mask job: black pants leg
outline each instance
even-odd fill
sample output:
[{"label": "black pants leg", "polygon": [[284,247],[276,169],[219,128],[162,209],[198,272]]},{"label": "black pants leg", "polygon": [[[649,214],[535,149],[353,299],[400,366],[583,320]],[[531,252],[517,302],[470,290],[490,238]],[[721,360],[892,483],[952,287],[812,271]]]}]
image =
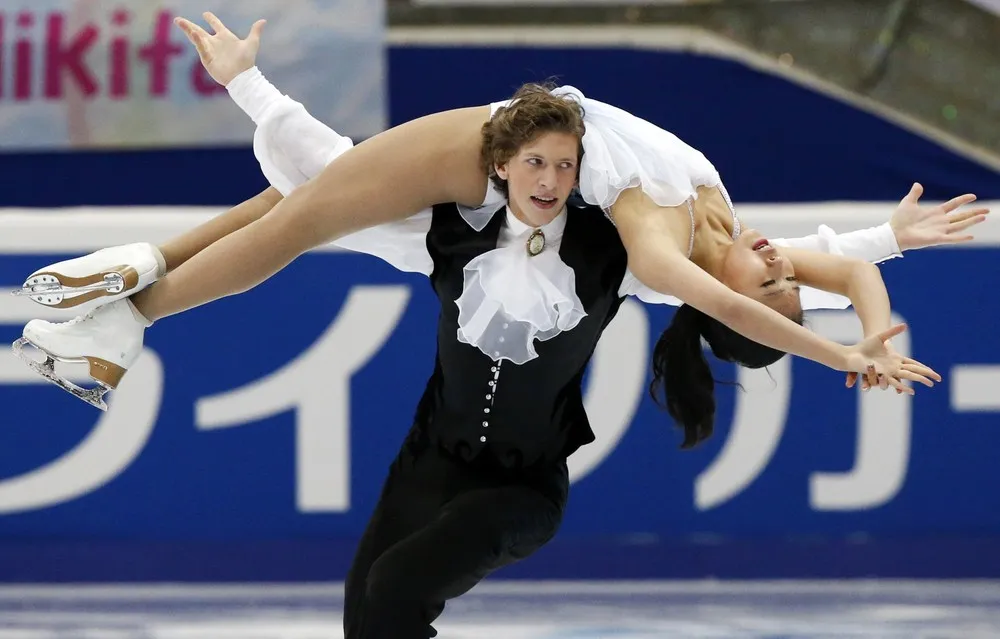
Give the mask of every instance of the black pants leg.
[{"label": "black pants leg", "polygon": [[405,448],[394,464],[378,504],[360,544],[346,583],[344,628],[347,639],[424,639],[437,635],[431,624],[442,613],[446,601],[464,594],[491,572],[529,556],[552,538],[560,525],[568,489],[566,464],[529,476],[517,476],[485,470],[452,460],[430,445],[416,453]]}]

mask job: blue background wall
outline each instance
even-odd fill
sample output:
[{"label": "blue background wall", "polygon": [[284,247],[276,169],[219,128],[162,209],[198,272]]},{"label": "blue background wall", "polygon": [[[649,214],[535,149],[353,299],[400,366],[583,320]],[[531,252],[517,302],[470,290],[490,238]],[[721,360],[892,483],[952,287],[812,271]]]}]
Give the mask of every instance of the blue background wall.
[{"label": "blue background wall", "polygon": [[[163,364],[162,402],[151,434],[134,460],[111,480],[73,500],[0,516],[0,580],[112,580],[341,579],[432,366],[436,301],[423,279],[400,274],[372,258],[338,253],[308,254],[258,289],[161,322],[147,333],[146,345]],[[600,466],[575,485],[563,530],[552,545],[502,575],[514,577],[851,576],[999,576],[1000,572],[1000,502],[994,452],[1000,442],[997,414],[955,412],[948,372],[963,364],[1000,364],[993,318],[1000,314],[1000,298],[991,292],[999,248],[931,250],[883,266],[895,310],[911,324],[915,353],[947,376],[944,384],[913,399],[906,480],[894,497],[874,508],[822,511],[810,505],[810,474],[850,469],[856,446],[857,394],[843,389],[839,374],[796,360],[784,434],[771,462],[745,491],[712,509],[700,510],[693,499],[695,479],[721,451],[734,410],[734,389],[721,387],[717,436],[700,450],[680,452],[678,435],[648,399],[643,400],[624,436]],[[713,159],[738,204],[839,200],[886,201],[886,215],[914,181],[923,182],[929,200],[972,191],[984,199],[1000,199],[998,175],[874,116],[735,63],[683,54],[595,49],[495,49],[406,47],[390,50],[391,113],[394,124],[433,111],[503,99],[521,82],[554,77],[672,130]],[[197,429],[194,405],[201,398],[243,386],[272,373],[309,349],[343,309],[347,294],[360,284],[403,295],[402,316],[376,354],[353,376],[350,388],[350,508],[345,512],[306,513],[296,507],[295,412],[289,411],[232,429]],[[145,205],[231,205],[267,187],[249,148],[218,150],[0,155],[0,173],[18,188],[0,190],[0,206]],[[99,414],[48,385],[0,385],[0,480],[25,474],[63,455],[88,436]],[[18,284],[26,273],[63,255],[0,255],[0,284]],[[648,307],[643,314],[653,340],[669,320],[671,309]],[[15,340],[21,325],[0,323],[0,340]],[[318,277],[325,292],[314,295]]]}]

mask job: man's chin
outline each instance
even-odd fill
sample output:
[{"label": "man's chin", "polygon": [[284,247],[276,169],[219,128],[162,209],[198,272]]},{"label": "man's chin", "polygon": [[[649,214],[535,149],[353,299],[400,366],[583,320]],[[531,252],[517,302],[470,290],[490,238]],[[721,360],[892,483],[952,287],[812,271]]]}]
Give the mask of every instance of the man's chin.
[{"label": "man's chin", "polygon": [[538,226],[546,224],[555,218],[565,205],[565,201],[557,200],[548,206],[539,206],[532,199],[529,206],[526,211],[527,216]]}]

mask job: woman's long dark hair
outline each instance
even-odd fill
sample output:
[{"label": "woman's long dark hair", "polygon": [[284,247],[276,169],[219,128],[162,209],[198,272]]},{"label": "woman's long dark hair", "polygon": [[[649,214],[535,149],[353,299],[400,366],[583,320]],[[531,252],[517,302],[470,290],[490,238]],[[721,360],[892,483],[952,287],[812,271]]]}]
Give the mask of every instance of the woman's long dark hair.
[{"label": "woman's long dark hair", "polygon": [[[703,352],[701,341],[703,337],[717,358],[749,368],[763,368],[779,360],[785,353],[753,341],[734,331],[715,319],[688,305],[682,305],[675,314],[671,323],[659,338],[652,355],[653,380],[649,392],[657,403],[665,408],[684,431],[684,438],[680,448],[688,449],[709,438],[713,434],[716,405],[714,394],[715,381]],[[803,321],[801,314],[791,319],[799,324]]]}]

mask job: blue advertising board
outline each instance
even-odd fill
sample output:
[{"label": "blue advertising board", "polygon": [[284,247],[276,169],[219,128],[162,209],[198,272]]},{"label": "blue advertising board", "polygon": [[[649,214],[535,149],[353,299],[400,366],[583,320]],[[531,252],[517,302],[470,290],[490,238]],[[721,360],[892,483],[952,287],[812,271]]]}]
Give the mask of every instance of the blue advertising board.
[{"label": "blue advertising board", "polygon": [[[373,258],[324,248],[305,255],[256,289],[159,322],[147,331],[144,353],[112,399],[111,410],[103,414],[39,379],[10,355],[0,356],[0,578],[7,581],[341,579],[433,366],[437,301],[424,278],[399,272]],[[696,451],[678,451],[679,434],[646,394],[651,347],[674,309],[628,302],[603,339],[585,381],[587,407],[599,439],[571,459],[573,490],[563,527],[553,544],[503,575],[540,577],[825,576],[1000,576],[1000,500],[993,452],[1000,443],[998,296],[992,291],[1000,249],[1000,233],[990,221],[974,245],[919,251],[882,265],[896,317],[911,325],[897,345],[944,374],[944,383],[910,397],[845,389],[842,376],[810,362],[786,358],[766,371],[748,373],[717,365],[715,374],[745,387],[720,385],[716,436]],[[501,99],[533,68],[669,127],[704,151],[720,168],[739,209],[773,236],[799,235],[825,221],[841,232],[885,221],[912,181],[921,180],[931,200],[974,190],[984,199],[1000,197],[997,174],[868,114],[732,62],[681,54],[612,50],[397,48],[390,53],[392,111],[396,121],[451,106]],[[164,241],[264,187],[249,150],[141,155],[154,164],[138,168],[133,154],[49,157],[54,171],[74,171],[76,188],[25,201],[37,177],[15,167],[18,155],[0,159],[25,179],[0,208],[0,286],[13,288],[27,273],[53,261],[126,241]],[[22,299],[0,297],[0,341],[11,343],[29,318],[67,319]],[[808,326],[834,339],[854,340],[860,331],[850,310],[807,316]],[[681,99],[669,90],[626,90],[622,70],[646,77],[654,70],[698,98]],[[505,56],[508,64],[493,74],[472,73]],[[114,171],[130,196],[124,199],[107,176]],[[472,78],[460,89],[448,84],[448,75]],[[420,68],[439,68],[438,79],[415,73]],[[149,175],[176,165],[176,176]]]}]

